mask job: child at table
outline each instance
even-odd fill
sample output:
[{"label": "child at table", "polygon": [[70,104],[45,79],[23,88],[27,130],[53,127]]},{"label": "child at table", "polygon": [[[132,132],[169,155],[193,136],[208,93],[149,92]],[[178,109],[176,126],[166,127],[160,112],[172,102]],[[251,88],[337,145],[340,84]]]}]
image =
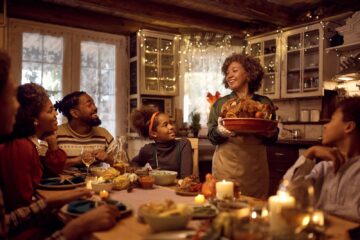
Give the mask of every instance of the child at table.
[{"label": "child at table", "polygon": [[[314,183],[316,192],[318,197],[316,206],[324,210],[329,213],[360,222],[360,145],[360,96],[346,98],[340,103],[333,114],[330,122],[324,125],[323,138],[322,142],[324,146],[314,146],[308,149],[287,172],[284,176],[284,179],[294,181],[309,180]],[[315,159],[325,160],[315,165]]]},{"label": "child at table", "polygon": [[177,171],[179,177],[183,178],[192,174],[193,168],[193,161],[191,144],[188,139],[183,139],[175,140],[175,130],[169,118],[168,114],[158,111],[152,107],[145,106],[143,108],[135,110],[131,115],[131,119],[132,125],[142,137],[154,140],[154,142],[146,145],[141,148],[139,154],[132,159],[133,165],[143,166],[147,163],[149,163],[153,169],[157,169]]}]

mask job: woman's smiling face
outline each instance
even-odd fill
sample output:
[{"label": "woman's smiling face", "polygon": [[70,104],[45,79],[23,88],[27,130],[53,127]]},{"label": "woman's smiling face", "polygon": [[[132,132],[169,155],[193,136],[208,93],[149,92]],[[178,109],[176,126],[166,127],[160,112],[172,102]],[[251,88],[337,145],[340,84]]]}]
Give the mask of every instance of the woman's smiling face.
[{"label": "woman's smiling face", "polygon": [[248,88],[247,74],[243,66],[239,63],[234,61],[229,66],[226,73],[226,81],[230,89],[236,91],[243,90]]}]

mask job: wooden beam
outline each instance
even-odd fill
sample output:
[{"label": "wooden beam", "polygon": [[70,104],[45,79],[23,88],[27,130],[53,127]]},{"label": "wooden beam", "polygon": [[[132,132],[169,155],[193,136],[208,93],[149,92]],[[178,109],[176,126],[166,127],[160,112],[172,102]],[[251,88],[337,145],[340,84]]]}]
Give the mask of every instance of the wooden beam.
[{"label": "wooden beam", "polygon": [[189,9],[196,9],[201,12],[204,12],[219,16],[250,23],[268,23],[273,24],[279,26],[286,26],[292,23],[294,18],[293,11],[289,8],[272,3],[266,0],[220,0],[178,0],[174,1],[162,0],[150,0],[151,2],[170,5],[177,6]]},{"label": "wooden beam", "polygon": [[116,16],[100,13],[95,13],[91,11],[63,6],[53,4],[35,0],[31,1],[23,0],[13,0],[8,2],[8,16],[10,17],[36,21],[60,25],[65,26],[74,27],[97,31],[115,34],[128,35],[133,32],[136,32],[138,29],[145,28],[153,30],[177,33],[176,29],[153,25],[126,19]]},{"label": "wooden beam", "polygon": [[268,24],[248,23],[218,16],[210,14],[167,4],[157,3],[146,0],[127,1],[121,0],[116,1],[108,0],[45,0],[43,1],[79,8],[109,14],[136,21],[164,27],[182,29],[187,28],[198,29],[204,31],[209,31],[227,33],[239,36],[244,36],[244,33],[260,29],[269,28]]}]

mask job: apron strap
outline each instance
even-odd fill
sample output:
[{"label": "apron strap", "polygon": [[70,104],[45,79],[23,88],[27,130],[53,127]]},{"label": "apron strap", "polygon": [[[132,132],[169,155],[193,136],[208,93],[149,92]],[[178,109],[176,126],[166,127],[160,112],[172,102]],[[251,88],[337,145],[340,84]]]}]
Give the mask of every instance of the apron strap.
[{"label": "apron strap", "polygon": [[178,140],[176,140],[176,161],[178,165],[178,179],[181,175],[181,156],[180,145],[180,141]]},{"label": "apron strap", "polygon": [[159,167],[158,163],[157,152],[156,143],[152,143],[151,146],[152,144],[153,152],[153,158],[155,162],[156,165],[156,169],[160,168]]}]

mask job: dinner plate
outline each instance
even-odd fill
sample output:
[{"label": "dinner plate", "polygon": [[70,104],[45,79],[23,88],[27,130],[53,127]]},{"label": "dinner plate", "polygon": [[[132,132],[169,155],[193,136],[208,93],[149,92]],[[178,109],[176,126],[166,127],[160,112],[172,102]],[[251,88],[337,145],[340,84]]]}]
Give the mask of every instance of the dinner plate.
[{"label": "dinner plate", "polygon": [[[77,217],[99,206],[99,203],[92,200],[77,200],[63,206],[60,210],[62,212],[67,215],[75,217]],[[121,203],[115,200],[108,200],[107,203],[110,204],[114,205],[121,204],[121,209],[119,209],[120,214],[116,217],[118,218],[121,218],[125,216],[130,215],[132,212],[132,208],[129,206],[123,203]],[[81,210],[77,212],[75,212],[69,211],[69,206],[72,204],[76,204],[80,202],[83,202],[84,204],[88,204],[90,205]],[[125,208],[125,209],[122,208],[126,207]]]},{"label": "dinner plate", "polygon": [[224,118],[223,120],[223,124],[226,129],[239,133],[260,133],[272,130],[277,126],[277,121],[268,120],[259,118]]},{"label": "dinner plate", "polygon": [[194,192],[186,191],[182,190],[177,187],[176,186],[175,192],[176,194],[184,196],[197,196],[200,192],[201,191]]},{"label": "dinner plate", "polygon": [[70,189],[78,187],[85,185],[85,180],[83,177],[79,176],[75,177],[71,177],[67,179],[65,179],[62,183],[60,177],[54,178],[46,178],[41,180],[38,186],[40,188],[57,190],[61,190]]}]

